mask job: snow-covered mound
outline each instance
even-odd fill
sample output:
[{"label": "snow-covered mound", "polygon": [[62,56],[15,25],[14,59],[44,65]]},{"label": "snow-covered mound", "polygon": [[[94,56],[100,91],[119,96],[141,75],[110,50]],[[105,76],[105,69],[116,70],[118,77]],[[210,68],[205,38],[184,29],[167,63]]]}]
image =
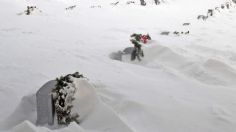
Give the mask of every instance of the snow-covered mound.
[{"label": "snow-covered mound", "polygon": [[20,103],[11,115],[2,122],[1,125],[3,128],[4,129],[9,129],[27,120],[27,122],[30,122],[34,124],[36,123],[36,99],[35,95],[28,95],[23,97]]},{"label": "snow-covered mound", "polygon": [[[12,129],[7,131],[8,132],[46,132],[51,131],[50,129],[43,127],[36,127],[35,125],[28,121],[25,121],[17,125],[13,128]],[[76,131],[77,132],[84,132],[85,130],[75,123],[71,123],[67,128],[63,128],[59,130],[56,131],[61,132],[72,132]]]},{"label": "snow-covered mound", "polygon": [[[80,122],[80,123],[77,127],[83,130],[84,129],[101,131],[106,130],[117,132],[131,132],[131,129],[120,119],[119,115],[102,102],[96,94],[92,85],[87,82],[87,80],[83,79],[74,79],[76,86],[78,89],[74,97],[75,97],[75,101],[72,103],[74,104],[73,111],[77,112],[80,116],[79,118]],[[29,95],[31,96],[25,96],[21,101],[21,102],[13,113],[4,121],[2,125],[4,129],[9,130],[9,129],[14,132],[17,131],[17,132],[22,131],[27,131],[31,132],[42,131],[36,125],[35,127],[36,117],[36,99],[34,95]],[[76,127],[77,123],[70,125],[68,129],[73,126]],[[64,131],[64,129],[63,129],[59,131]],[[45,127],[44,129],[48,131]]]},{"label": "snow-covered mound", "polygon": [[128,54],[122,55],[122,61],[136,64],[152,68],[156,68],[158,69],[163,68],[167,68],[170,70],[174,70],[175,73],[179,74],[183,74],[188,78],[192,78],[207,84],[220,85],[236,85],[236,69],[225,62],[216,58],[206,58],[202,52],[199,52],[202,54],[194,54],[194,57],[192,54],[188,53],[189,51],[184,49],[180,52],[177,50],[158,44],[151,44],[143,48],[145,55],[141,62],[137,61],[134,62],[130,61],[130,54]]}]

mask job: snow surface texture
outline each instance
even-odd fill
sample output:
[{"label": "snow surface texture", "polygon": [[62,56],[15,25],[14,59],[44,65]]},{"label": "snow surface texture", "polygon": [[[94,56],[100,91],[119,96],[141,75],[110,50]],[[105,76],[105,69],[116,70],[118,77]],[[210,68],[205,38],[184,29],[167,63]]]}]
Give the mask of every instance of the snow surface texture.
[{"label": "snow surface texture", "polygon": [[[57,130],[63,132],[85,131],[92,132],[96,131],[103,132],[124,132],[128,131],[137,132],[236,132],[236,88],[236,45],[236,9],[234,3],[232,8],[221,10],[205,21],[196,20],[198,15],[205,15],[208,9],[212,9],[226,2],[226,0],[168,0],[157,6],[150,4],[144,7],[137,4],[127,5],[125,0],[116,6],[110,4],[117,1],[103,0],[42,0],[38,1],[30,0],[0,0],[0,74],[0,98],[2,102],[0,113],[0,127],[2,131],[18,132],[55,131],[48,128],[35,126],[36,117],[35,100],[34,94],[45,82],[61,75],[79,71],[89,78],[92,86],[86,82],[79,83],[81,95],[77,101],[81,124],[72,124],[68,127]],[[122,56],[123,61],[112,60],[110,54],[126,48],[132,46],[129,41],[131,33],[149,33],[154,41],[144,47],[145,58],[140,62],[130,62],[128,56]],[[178,36],[172,34],[167,36],[159,35],[164,31],[187,31],[191,34]],[[28,6],[36,6],[39,11],[29,15],[18,15],[26,10]],[[77,5],[71,10],[66,10],[69,6]],[[192,24],[188,26],[182,26],[187,22]]]},{"label": "snow surface texture", "polygon": [[[70,127],[75,131],[73,128],[75,124],[76,124],[78,128],[84,131],[83,128],[89,129],[94,130],[92,129],[100,130],[113,131],[118,132],[122,131],[123,132],[130,132],[131,130],[115,113],[114,111],[107,106],[102,102],[100,100],[97,96],[94,90],[93,86],[90,85],[87,81],[88,80],[80,79],[74,79],[74,83],[76,88],[78,88],[78,90],[75,94],[75,101],[73,102],[74,108],[73,106],[72,112],[77,111],[75,112],[79,112],[81,123],[79,127],[76,123],[74,124],[69,125],[69,128],[60,129],[59,131],[64,131],[64,129],[69,129]],[[12,131],[21,131],[23,132],[28,131],[30,132],[38,129],[34,125],[37,119],[35,114],[37,114],[35,109],[36,107],[36,102],[35,95],[29,95],[31,96],[26,96],[22,99],[20,104],[11,116],[9,116],[4,124],[5,129],[7,129],[11,128]],[[39,130],[42,131],[49,131],[49,129],[43,128],[45,130]],[[52,126],[51,129],[54,129],[58,126]],[[105,121],[100,121],[100,119],[104,120]],[[103,113],[105,114],[100,114]]]}]

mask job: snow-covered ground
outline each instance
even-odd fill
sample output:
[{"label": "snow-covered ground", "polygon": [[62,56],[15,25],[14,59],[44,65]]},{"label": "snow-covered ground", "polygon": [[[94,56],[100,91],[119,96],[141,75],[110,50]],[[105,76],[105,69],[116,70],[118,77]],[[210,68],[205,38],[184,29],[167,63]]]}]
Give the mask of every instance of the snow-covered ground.
[{"label": "snow-covered ground", "polygon": [[[205,15],[208,9],[214,8],[226,2],[226,0],[167,0],[156,7],[151,0],[147,1],[147,6],[142,7],[137,4],[126,5],[127,0],[121,0],[117,6],[111,5],[116,0],[42,0],[38,1],[32,0],[0,0],[0,99],[2,103],[0,111],[0,130],[4,131],[25,132],[38,132],[49,131],[72,132],[76,131],[95,132],[173,132],[236,132],[236,126],[236,36],[236,9],[235,4],[229,9],[222,10],[205,21],[197,20],[197,15]],[[83,73],[92,85],[81,83],[82,87],[89,87],[89,90],[81,93],[85,98],[80,97],[83,105],[79,103],[78,110],[81,116],[81,125],[72,124],[68,127],[57,130],[51,130],[46,127],[39,127],[35,125],[36,118],[35,113],[35,93],[44,83],[55,78],[76,71]],[[149,44],[144,46],[145,58],[140,62],[131,62],[127,59],[123,61],[111,60],[110,54],[131,46],[129,41],[131,33],[149,33],[153,39]],[[168,37],[159,34],[164,31],[190,31],[190,34],[177,36],[171,33]],[[28,5],[37,6],[37,10],[30,16],[20,15]],[[66,7],[77,5],[73,10],[65,10]],[[190,27],[181,25],[187,22],[191,23]],[[90,115],[86,110],[93,111]],[[90,108],[79,108],[83,106]]]}]

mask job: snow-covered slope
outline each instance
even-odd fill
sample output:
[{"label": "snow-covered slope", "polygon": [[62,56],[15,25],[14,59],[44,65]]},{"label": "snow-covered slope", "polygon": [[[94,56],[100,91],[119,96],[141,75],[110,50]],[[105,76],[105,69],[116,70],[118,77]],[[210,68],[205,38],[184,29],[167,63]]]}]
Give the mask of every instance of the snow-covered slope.
[{"label": "snow-covered slope", "polygon": [[[58,130],[63,132],[76,131],[109,131],[115,131],[128,130],[136,132],[236,132],[236,124],[236,91],[235,87],[236,83],[236,36],[236,11],[235,4],[229,9],[222,10],[205,21],[195,19],[200,15],[206,15],[207,9],[212,9],[226,2],[226,0],[169,0],[157,6],[150,4],[144,7],[137,5],[126,5],[124,0],[116,6],[110,4],[117,1],[103,0],[43,0],[39,1],[29,0],[0,0],[0,74],[0,98],[2,102],[0,113],[0,130],[29,132],[42,131],[57,131],[35,126],[35,111],[34,94],[44,83],[61,75],[78,71],[84,74],[92,85],[89,99],[94,98],[99,101],[98,106],[94,109],[97,113],[85,116],[81,125],[72,124],[68,127]],[[124,56],[124,61],[118,61],[110,59],[110,54],[131,46],[129,36],[133,33],[149,33],[153,39],[151,43],[144,46],[145,58],[140,62],[129,62],[129,56]],[[38,10],[31,15],[19,15],[29,6],[37,6]],[[173,31],[190,31],[190,35],[173,35]],[[164,31],[171,31],[169,36],[159,35]],[[73,10],[65,10],[68,6],[77,5]],[[181,25],[187,22],[191,23],[190,27]],[[80,105],[78,111],[83,110]],[[86,99],[81,96],[81,100]]]}]

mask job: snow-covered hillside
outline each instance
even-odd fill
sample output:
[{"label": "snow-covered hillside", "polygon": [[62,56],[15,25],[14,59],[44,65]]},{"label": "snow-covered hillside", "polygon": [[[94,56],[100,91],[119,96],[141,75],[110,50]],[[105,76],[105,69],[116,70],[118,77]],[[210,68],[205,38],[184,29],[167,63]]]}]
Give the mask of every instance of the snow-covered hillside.
[{"label": "snow-covered hillside", "polygon": [[[137,0],[135,4],[126,4],[128,0],[37,0],[0,0],[0,7],[0,94],[0,99],[2,103],[0,111],[0,131],[19,132],[38,132],[49,131],[72,132],[76,131],[95,132],[203,132],[236,132],[236,126],[236,48],[236,4],[232,4],[231,9],[222,9],[206,20],[197,20],[197,15],[206,15],[208,9],[214,9],[231,0],[165,0],[159,5],[155,5],[151,0],[147,0],[147,6],[140,6]],[[36,118],[35,93],[45,83],[55,78],[76,71],[83,73],[89,80],[90,84],[81,83],[81,87],[89,87],[89,89],[82,89],[80,99],[83,103],[78,102],[78,112],[82,113],[80,126],[74,123],[68,127],[57,130],[52,130],[47,127],[40,127],[35,125]],[[143,46],[145,55],[144,59],[140,62],[130,62],[129,56],[123,56],[123,61],[113,60],[110,55],[133,45],[129,41],[131,33],[149,33],[153,40],[148,44]],[[23,14],[29,5],[37,7],[31,15]],[[174,31],[191,33],[186,35],[174,35]],[[169,35],[160,35],[164,31],[169,31]],[[73,9],[66,10],[66,8],[76,5]],[[183,23],[192,23],[188,26],[183,26]],[[115,6],[110,3],[121,2]]]}]

